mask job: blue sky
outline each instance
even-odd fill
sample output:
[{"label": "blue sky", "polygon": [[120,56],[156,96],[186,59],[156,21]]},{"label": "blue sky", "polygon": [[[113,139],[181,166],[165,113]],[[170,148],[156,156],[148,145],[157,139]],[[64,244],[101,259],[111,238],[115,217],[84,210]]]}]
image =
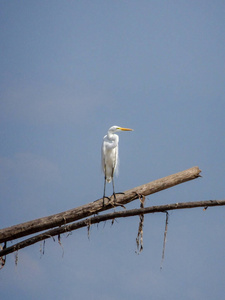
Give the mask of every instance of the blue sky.
[{"label": "blue sky", "polygon": [[[119,177],[115,179],[116,191],[123,191],[148,182],[198,165],[203,177],[148,197],[146,205],[213,199],[224,199],[225,162],[224,158],[225,62],[225,5],[224,1],[19,1],[0,0],[1,73],[0,108],[0,192],[1,228],[63,211],[101,198],[103,191],[103,178],[100,167],[100,149],[103,137],[111,125],[134,128],[133,132],[120,132],[120,168]],[[144,251],[139,255],[135,254],[135,241],[138,228],[138,217],[120,220],[111,226],[110,222],[91,227],[90,240],[85,229],[73,232],[69,237],[62,237],[63,250],[54,240],[46,240],[45,255],[40,254],[41,245],[37,244],[19,252],[17,268],[14,255],[8,256],[6,265],[0,273],[1,299],[107,299],[220,299],[224,296],[225,242],[225,211],[223,206],[206,210],[199,209],[170,212],[165,258],[162,271],[160,267],[165,221],[164,214],[146,215],[144,226]],[[127,208],[140,206],[137,200]],[[107,194],[111,194],[111,185],[107,185]]]}]

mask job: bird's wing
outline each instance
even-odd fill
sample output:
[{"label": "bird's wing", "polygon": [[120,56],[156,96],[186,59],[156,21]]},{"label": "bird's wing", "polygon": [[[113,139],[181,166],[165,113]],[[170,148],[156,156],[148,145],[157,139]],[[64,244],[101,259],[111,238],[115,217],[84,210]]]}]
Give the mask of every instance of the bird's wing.
[{"label": "bird's wing", "polygon": [[104,174],[105,172],[105,158],[106,146],[106,142],[107,136],[108,135],[104,136],[101,149],[101,167]]}]

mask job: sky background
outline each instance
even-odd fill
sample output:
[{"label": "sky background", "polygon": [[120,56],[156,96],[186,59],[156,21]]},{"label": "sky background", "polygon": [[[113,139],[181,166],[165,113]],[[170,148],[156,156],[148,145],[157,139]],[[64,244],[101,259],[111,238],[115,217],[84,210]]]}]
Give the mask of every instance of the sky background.
[{"label": "sky background", "polygon": [[[196,166],[201,169],[203,177],[147,197],[146,206],[179,202],[224,199],[225,162],[224,158],[225,64],[225,1],[69,1],[0,0],[0,70],[0,194],[1,228],[64,211],[93,201],[102,197],[103,189],[103,177],[100,166],[100,150],[103,136],[112,125],[134,128],[133,132],[120,132],[120,174],[115,180],[116,190],[120,192],[162,177]],[[5,267],[0,272],[1,299],[93,299],[106,300],[139,299],[196,299],[200,300],[223,299],[225,292],[225,209],[217,206],[204,212],[202,208],[170,212],[165,258],[162,271],[160,269],[165,221],[165,214],[146,215],[144,225],[144,251],[139,255],[135,254],[136,246],[135,241],[138,229],[138,217],[119,219],[112,227],[110,222],[91,227],[89,240],[86,228],[61,237],[63,249],[51,239],[46,241],[44,255],[40,254],[41,243],[19,251],[17,267],[14,254],[8,255]],[[126,208],[139,207],[139,202],[135,201]],[[107,185],[107,195],[112,193],[111,185]]]}]

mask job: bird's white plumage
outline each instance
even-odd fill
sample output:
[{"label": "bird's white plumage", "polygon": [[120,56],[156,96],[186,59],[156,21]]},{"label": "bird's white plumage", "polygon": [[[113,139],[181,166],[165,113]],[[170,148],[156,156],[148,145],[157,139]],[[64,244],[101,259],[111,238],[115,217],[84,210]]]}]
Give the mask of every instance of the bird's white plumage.
[{"label": "bird's white plumage", "polygon": [[109,128],[107,135],[104,136],[102,146],[102,168],[104,175],[105,173],[105,178],[107,182],[111,182],[116,171],[117,174],[118,172],[118,167],[119,161],[118,152],[119,136],[115,133],[119,131],[132,131],[132,129],[119,127],[120,126],[113,126]]},{"label": "bird's white plumage", "polygon": [[[120,127],[114,126],[109,129],[108,134],[104,136],[103,140],[102,149],[102,168],[103,172],[105,175],[106,180],[108,183],[111,182],[113,176],[116,171],[117,174],[118,170],[118,150],[119,136],[112,132],[116,132],[116,129]],[[115,129],[113,128],[116,127]]]},{"label": "bird's white plumage", "polygon": [[102,146],[102,152],[101,150],[102,158],[102,169],[105,176],[104,186],[103,199],[103,207],[105,202],[104,203],[105,196],[106,182],[112,182],[113,189],[114,201],[116,201],[116,197],[114,189],[114,180],[113,178],[116,171],[117,174],[118,170],[118,162],[119,164],[118,152],[119,136],[114,132],[123,131],[132,131],[132,129],[119,127],[120,126],[113,126],[109,128],[107,135],[104,136]]}]

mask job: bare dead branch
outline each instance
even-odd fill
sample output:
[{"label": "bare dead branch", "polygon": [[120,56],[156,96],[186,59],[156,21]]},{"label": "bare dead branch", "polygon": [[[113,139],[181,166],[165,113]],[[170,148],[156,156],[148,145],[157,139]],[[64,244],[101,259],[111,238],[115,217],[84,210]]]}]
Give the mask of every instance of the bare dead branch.
[{"label": "bare dead branch", "polygon": [[0,251],[0,257],[2,257],[18,250],[26,247],[36,243],[40,241],[45,240],[56,235],[75,230],[88,226],[88,224],[94,224],[117,218],[128,217],[144,214],[163,212],[165,213],[167,211],[172,210],[202,207],[221,206],[225,206],[225,200],[210,200],[208,201],[204,201],[190,202],[169,204],[149,207],[124,211],[114,212],[107,214],[91,217],[87,219],[70,224],[66,225],[47,231],[43,233],[27,239],[12,246],[7,248]]},{"label": "bare dead branch", "polygon": [[[49,216],[30,221],[20,224],[9,227],[8,228],[0,229],[0,243],[1,243],[19,238],[55,227],[64,225],[87,217],[97,213],[111,208],[115,206],[108,201],[103,208],[102,202],[104,200],[100,199],[93,202],[87,204],[64,212]],[[127,191],[123,194],[117,195],[117,205],[119,206],[124,205],[136,199],[138,199],[139,195],[146,196],[160,191],[199,177],[201,170],[197,167],[193,167],[183,171],[151,182],[134,188]]]}]

